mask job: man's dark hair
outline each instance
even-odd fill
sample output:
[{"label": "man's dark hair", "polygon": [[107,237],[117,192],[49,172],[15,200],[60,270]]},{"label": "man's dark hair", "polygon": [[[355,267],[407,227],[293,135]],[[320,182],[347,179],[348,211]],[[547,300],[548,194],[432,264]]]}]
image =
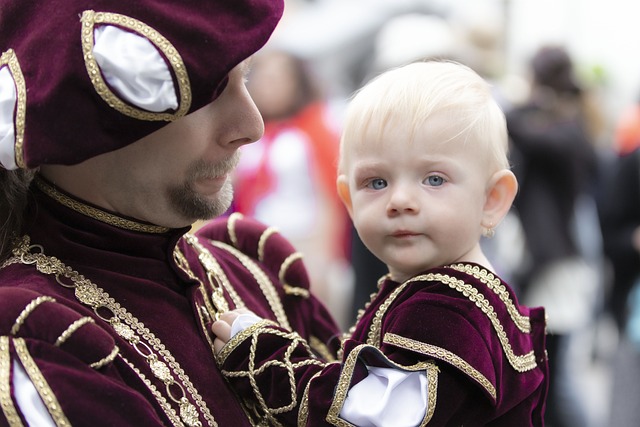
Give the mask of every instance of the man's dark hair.
[{"label": "man's dark hair", "polygon": [[24,211],[27,201],[29,186],[36,171],[19,169],[10,171],[0,168],[0,261],[6,259],[10,253],[12,240],[19,234],[23,224],[23,217]]}]

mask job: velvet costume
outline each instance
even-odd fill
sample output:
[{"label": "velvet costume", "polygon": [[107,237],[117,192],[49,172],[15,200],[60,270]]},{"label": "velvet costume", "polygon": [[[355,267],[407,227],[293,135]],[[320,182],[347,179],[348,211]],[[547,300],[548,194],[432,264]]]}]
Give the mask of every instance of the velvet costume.
[{"label": "velvet costume", "polygon": [[[25,425],[13,394],[11,365],[19,359],[58,425],[127,426],[185,425],[222,426],[258,425],[252,410],[230,388],[216,366],[209,327],[216,312],[211,284],[224,287],[223,296],[231,309],[243,305],[288,330],[294,330],[311,343],[324,343],[337,335],[337,328],[324,308],[308,293],[308,282],[300,255],[276,232],[239,215],[217,220],[199,230],[196,236],[185,234],[189,229],[169,229],[124,219],[89,206],[37,178],[32,185],[24,235],[30,239],[19,241],[12,256],[0,269],[0,399],[2,406],[1,425]],[[184,259],[196,278],[192,278],[178,265]],[[329,355],[327,346],[317,345],[319,353]],[[55,256],[68,268],[60,267]],[[24,245],[41,245],[29,249]]]},{"label": "velvet costume", "polygon": [[310,357],[311,351],[301,338],[267,321],[261,321],[233,336],[217,357],[223,371],[239,394],[246,396],[253,393],[265,412],[269,413],[273,424],[318,426],[331,425],[344,426],[353,425],[338,417],[348,391],[368,374],[365,365],[426,372],[428,387],[427,409],[421,425],[448,426],[542,426],[547,387],[547,363],[545,351],[545,321],[543,308],[529,309],[518,304],[515,295],[507,285],[491,273],[476,264],[457,264],[427,271],[403,283],[398,283],[386,278],[380,282],[379,291],[361,314],[357,323],[343,343],[342,362],[324,363]]}]

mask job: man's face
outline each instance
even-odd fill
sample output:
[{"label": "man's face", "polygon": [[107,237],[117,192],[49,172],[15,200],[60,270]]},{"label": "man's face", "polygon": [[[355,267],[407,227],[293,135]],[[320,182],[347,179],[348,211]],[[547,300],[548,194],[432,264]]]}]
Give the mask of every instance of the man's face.
[{"label": "man's face", "polygon": [[237,163],[241,146],[255,141],[261,137],[264,129],[262,119],[245,87],[245,76],[248,71],[246,61],[232,70],[226,87],[221,95],[212,103],[170,124],[133,144],[104,156],[111,170],[106,173],[108,182],[100,183],[107,187],[110,208],[121,214],[152,223],[169,227],[186,226],[199,219],[209,219],[225,212],[230,205],[232,198],[232,187],[230,174]]}]

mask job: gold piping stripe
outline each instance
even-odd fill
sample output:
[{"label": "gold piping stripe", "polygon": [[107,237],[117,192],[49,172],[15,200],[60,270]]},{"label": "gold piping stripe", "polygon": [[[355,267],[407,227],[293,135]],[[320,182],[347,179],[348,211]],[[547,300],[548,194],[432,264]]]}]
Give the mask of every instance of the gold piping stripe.
[{"label": "gold piping stripe", "polygon": [[[244,302],[237,293],[220,265],[215,258],[199,241],[198,237],[192,234],[184,234],[183,239],[198,252],[198,258],[205,270],[219,280],[222,285],[231,297],[236,308],[245,308],[246,306]],[[184,255],[180,251],[177,245],[173,252],[179,257],[184,268],[190,269],[189,263]],[[206,297],[205,302],[210,313],[215,314],[216,311],[212,305],[207,292],[204,293]],[[207,288],[202,281],[194,275],[195,278],[201,282],[203,287]]]},{"label": "gold piping stripe", "polygon": [[241,219],[242,219],[243,215],[238,212],[234,212],[228,217],[227,224],[227,229],[231,242],[234,247],[238,248],[238,241],[236,231],[236,222]]},{"label": "gold piping stripe", "polygon": [[26,98],[27,94],[25,80],[14,49],[9,49],[0,55],[0,68],[6,64],[12,76],[15,85],[17,96],[17,103],[15,113],[15,133],[14,152],[16,165],[21,168],[26,168],[23,151],[24,143],[24,136],[26,124]]},{"label": "gold piping stripe", "polygon": [[459,356],[443,348],[434,345],[428,344],[400,336],[396,334],[386,333],[384,337],[384,343],[415,352],[449,363],[457,368],[474,380],[488,392],[495,401],[497,395],[494,385],[481,373]]},{"label": "gold piping stripe", "polygon": [[312,335],[309,340],[309,344],[311,348],[315,350],[325,361],[332,362],[337,360],[330,351],[327,345],[318,338]]},{"label": "gold piping stripe", "polygon": [[87,205],[71,198],[60,192],[42,178],[36,175],[34,181],[38,188],[50,197],[65,206],[75,211],[104,223],[124,229],[148,233],[158,234],[168,232],[170,229],[166,227],[144,224],[123,218],[117,216]]},{"label": "gold piping stripe", "polygon": [[439,370],[435,363],[428,363],[426,372],[427,378],[427,409],[421,427],[427,425],[431,420],[435,412],[437,402],[438,380]]},{"label": "gold piping stripe", "polygon": [[60,347],[63,343],[67,341],[74,332],[84,325],[88,323],[95,323],[93,319],[89,317],[82,317],[71,324],[67,328],[57,339],[54,344],[56,347]]},{"label": "gold piping stripe", "polygon": [[0,402],[5,417],[11,427],[22,427],[23,425],[21,419],[11,396],[11,372],[12,366],[9,349],[9,336],[2,336],[0,339]]},{"label": "gold piping stripe", "polygon": [[[123,114],[136,119],[150,121],[172,121],[185,115],[191,106],[192,96],[188,74],[182,58],[174,46],[163,36],[157,31],[146,24],[133,18],[114,13],[96,12],[92,10],[85,10],[82,15],[82,30],[81,39],[86,69],[96,91],[108,105]],[[177,80],[179,96],[179,107],[174,113],[159,113],[147,111],[134,107],[120,99],[117,95],[113,93],[104,80],[98,64],[93,54],[94,40],[94,28],[98,24],[109,24],[125,28],[150,41],[164,56],[172,68]]]},{"label": "gold piping stripe", "polygon": [[45,302],[53,302],[57,301],[54,298],[46,296],[40,296],[31,301],[23,310],[18,317],[15,322],[10,331],[11,335],[15,336],[30,314],[40,305]]},{"label": "gold piping stripe", "polygon": [[449,265],[449,267],[455,270],[471,275],[483,283],[487,285],[489,289],[495,293],[504,303],[510,316],[517,327],[524,333],[530,334],[531,330],[531,326],[529,317],[525,316],[520,313],[511,299],[508,290],[494,274],[478,266],[474,266],[463,264]]},{"label": "gold piping stripe", "polygon": [[285,294],[290,295],[301,297],[305,299],[309,298],[310,294],[309,290],[303,288],[290,286],[285,284],[284,283],[283,287]]},{"label": "gold piping stripe", "polygon": [[13,340],[17,354],[25,370],[39,394],[53,420],[58,427],[71,427],[71,424],[64,413],[56,397],[39,368],[29,353],[28,349],[24,340],[19,337]]},{"label": "gold piping stripe", "polygon": [[270,236],[271,236],[279,231],[274,227],[269,227],[261,234],[258,245],[258,259],[260,262],[264,262],[265,251],[265,247],[268,240]]},{"label": "gold piping stripe", "polygon": [[307,422],[309,414],[309,392],[310,386],[314,379],[320,375],[321,375],[322,371],[318,371],[317,373],[313,375],[307,384],[305,388],[300,406],[298,413],[297,423],[298,427],[303,427],[307,426]]},{"label": "gold piping stripe", "polygon": [[116,357],[119,353],[119,349],[115,344],[114,347],[109,355],[108,355],[104,358],[96,362],[90,364],[90,367],[97,370],[112,362]]},{"label": "gold piping stripe", "polygon": [[278,278],[281,283],[286,283],[285,278],[287,272],[289,268],[294,262],[303,258],[302,253],[298,252],[294,252],[287,257],[280,267]]},{"label": "gold piping stripe", "polygon": [[210,240],[210,244],[214,246],[227,251],[237,258],[246,269],[250,272],[257,282],[263,294],[267,300],[280,326],[290,331],[292,330],[280,299],[275,287],[264,271],[257,265],[253,259],[229,245],[215,240]]}]

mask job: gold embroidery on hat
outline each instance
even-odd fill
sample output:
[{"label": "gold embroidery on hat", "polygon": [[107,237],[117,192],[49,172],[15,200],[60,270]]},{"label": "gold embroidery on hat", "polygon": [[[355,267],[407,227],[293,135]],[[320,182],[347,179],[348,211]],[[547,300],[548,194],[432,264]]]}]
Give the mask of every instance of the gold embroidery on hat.
[{"label": "gold embroidery on hat", "polygon": [[16,55],[13,49],[9,49],[0,55],[0,68],[7,65],[15,84],[17,96],[17,101],[15,117],[15,159],[16,163],[19,168],[26,168],[23,151],[25,127],[26,121],[26,87],[25,80],[23,75]]},{"label": "gold embroidery on hat", "polygon": [[[191,106],[192,95],[188,75],[182,58],[175,47],[163,36],[159,32],[140,21],[121,14],[97,12],[89,10],[83,12],[82,19],[82,33],[81,38],[86,68],[96,92],[113,108],[123,114],[140,120],[155,121],[172,121],[185,115]],[[177,81],[179,93],[179,108],[173,113],[159,113],[147,111],[136,108],[121,100],[117,95],[113,93],[104,80],[98,64],[93,55],[94,37],[94,28],[98,24],[110,24],[130,30],[150,41],[165,57],[171,66]]]}]

